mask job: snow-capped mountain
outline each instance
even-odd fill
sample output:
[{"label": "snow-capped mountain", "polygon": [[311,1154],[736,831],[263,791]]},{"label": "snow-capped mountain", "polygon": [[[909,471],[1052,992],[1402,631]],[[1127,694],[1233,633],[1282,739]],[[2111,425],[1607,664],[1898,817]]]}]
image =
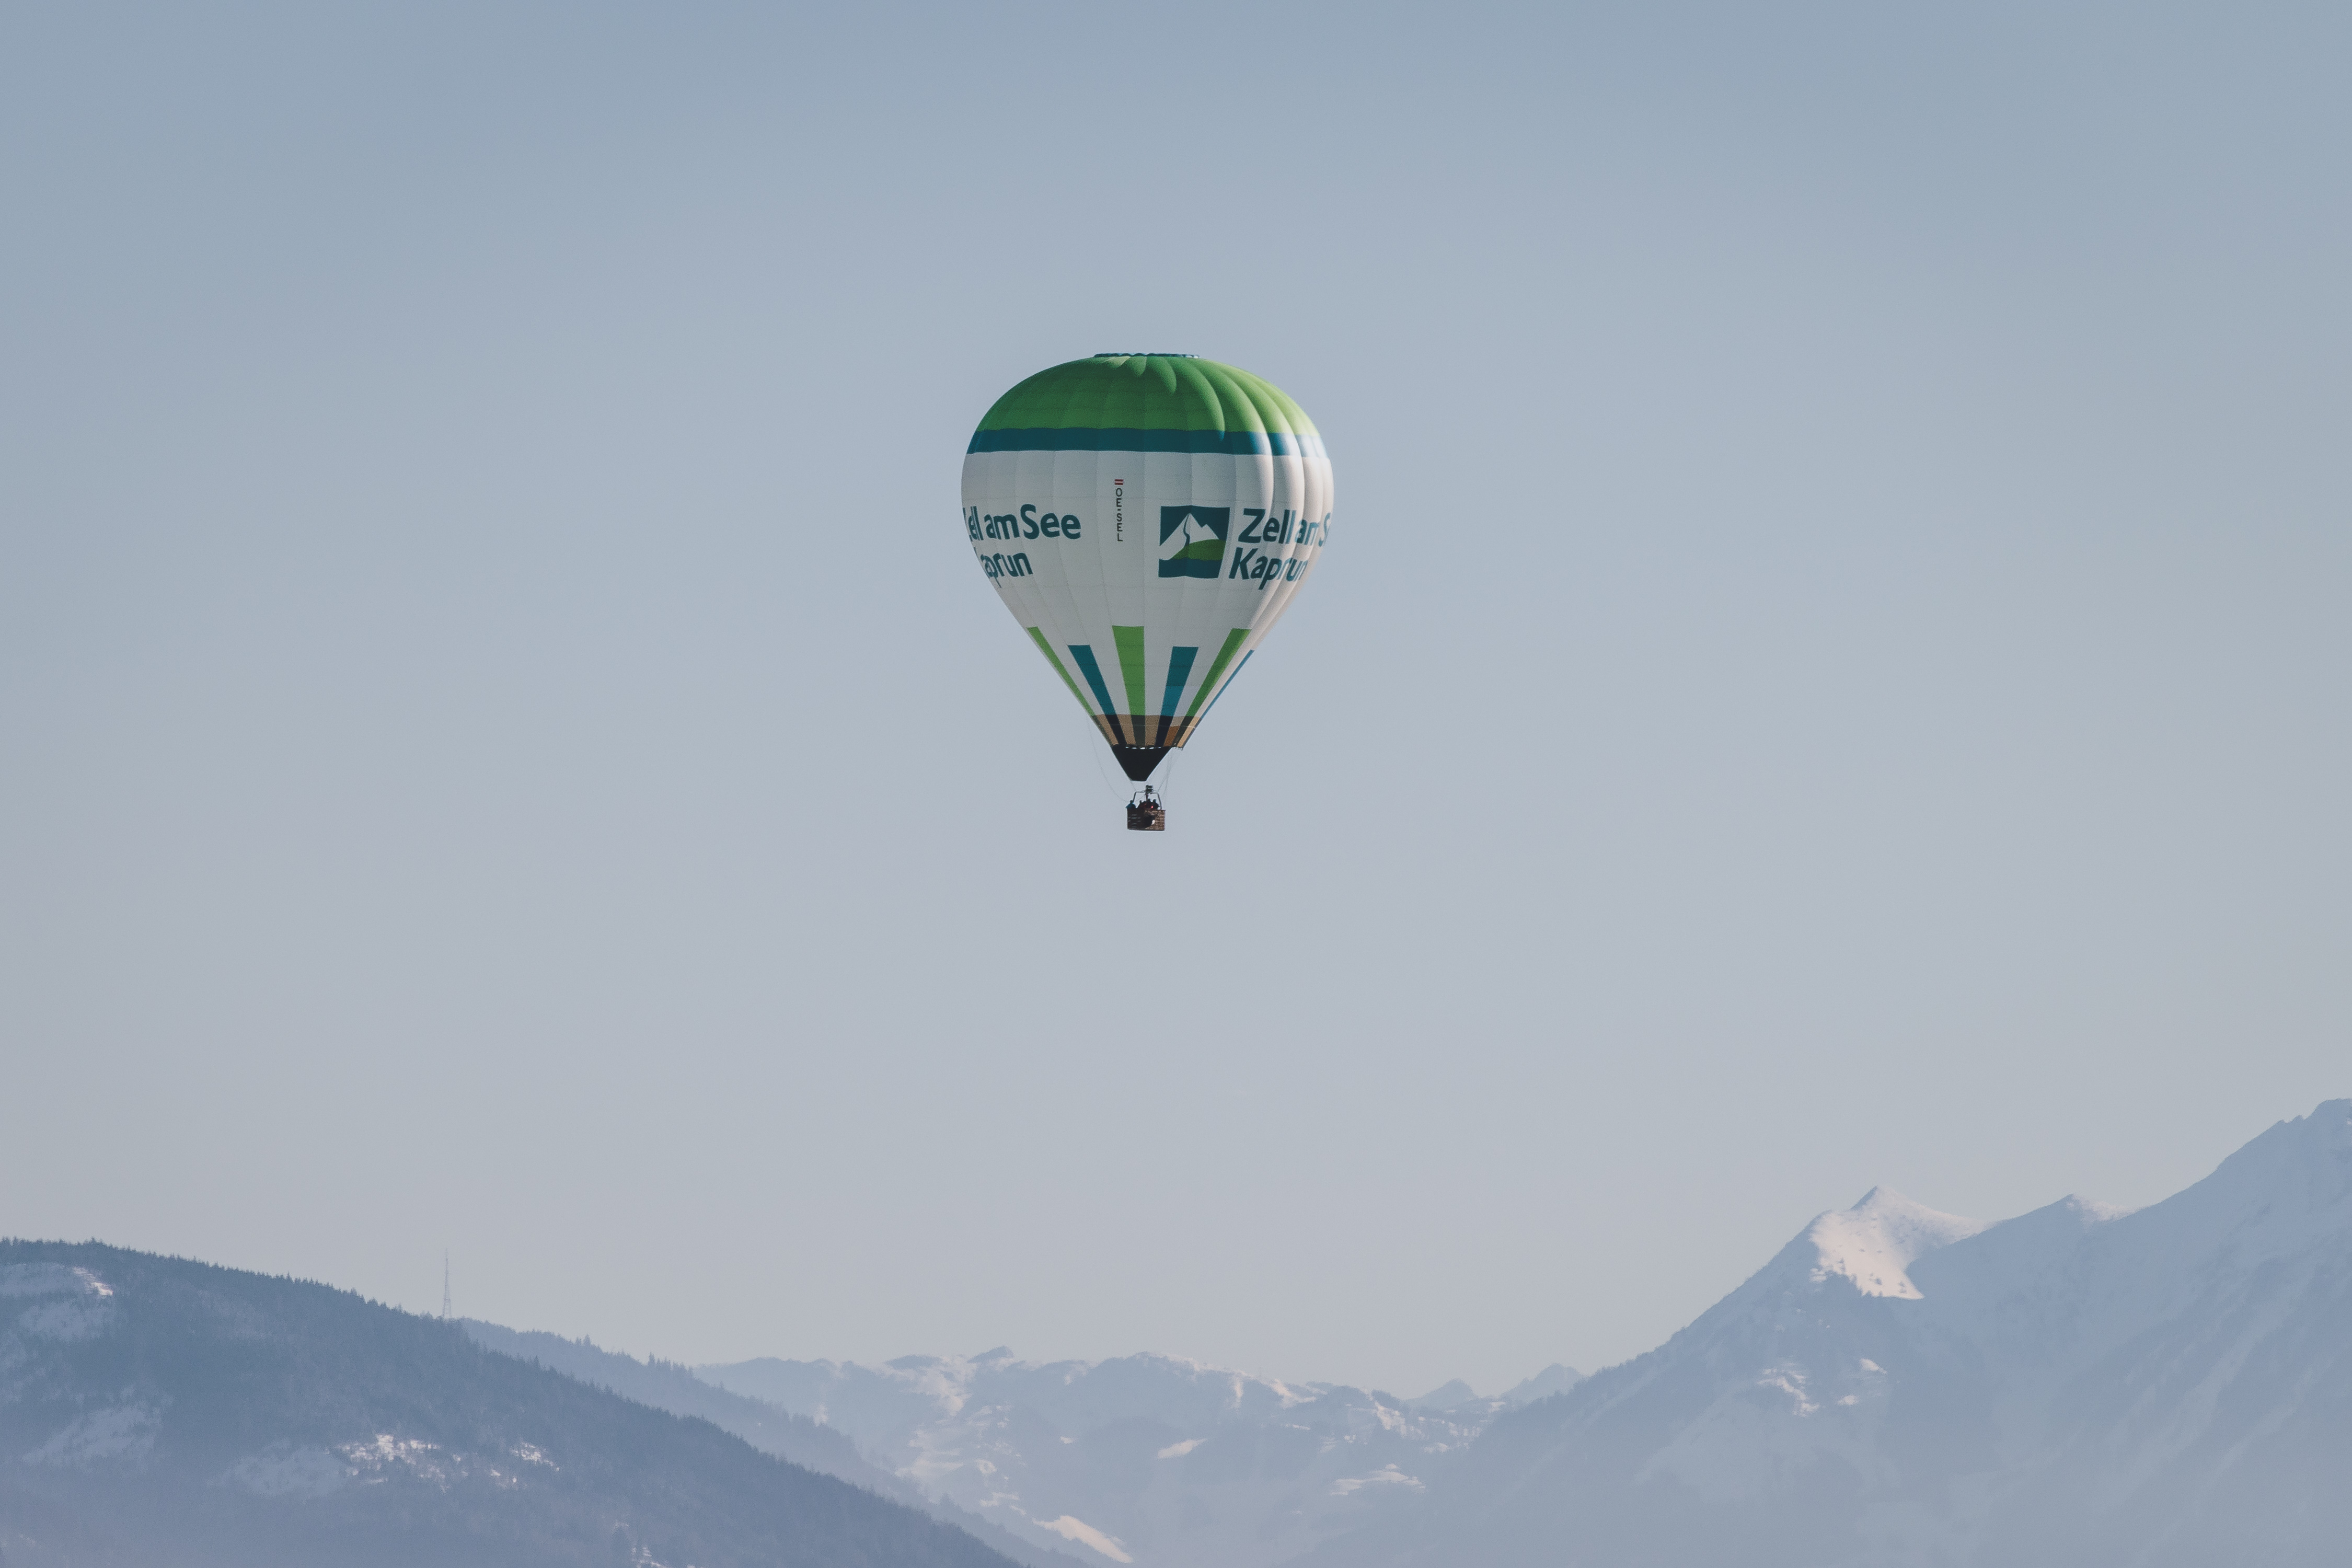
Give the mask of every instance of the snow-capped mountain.
[{"label": "snow-capped mountain", "polygon": [[1995,1226],[1940,1213],[1883,1189],[1815,1221],[1756,1275],[1660,1349],[1495,1421],[1468,1455],[1439,1479],[1408,1528],[1360,1532],[1328,1544],[1317,1561],[1338,1563],[1881,1564],[2340,1563],[2352,1558],[2352,1100],[2273,1127],[2184,1193],[2133,1214],[2074,1197]]},{"label": "snow-capped mountain", "polygon": [[2317,1568],[2352,1556],[2352,1100],[2265,1131],[2186,1192],[2134,1213],[2073,1197],[1996,1225],[1943,1213],[1882,1188],[1814,1220],[1751,1278],[1658,1350],[1587,1379],[1557,1365],[1493,1397],[1452,1382],[1413,1400],[1349,1387],[1288,1383],[1162,1355],[1035,1364],[1005,1352],[863,1364],[768,1360],[688,1371],[541,1336],[417,1319],[320,1288],[89,1245],[0,1242],[0,1553],[23,1563],[587,1561],[773,1562],[784,1542],[826,1562],[1006,1563],[980,1541],[873,1494],[889,1492],[974,1529],[1025,1561],[1105,1561],[1173,1568],[1531,1568],[1531,1564],[2178,1568],[2221,1563]]},{"label": "snow-capped mountain", "polygon": [[956,1528],[971,1532],[993,1551],[1027,1568],[1076,1568],[1078,1551],[1044,1548],[960,1510],[867,1459],[845,1432],[700,1380],[686,1366],[601,1349],[586,1339],[570,1340],[541,1331],[519,1331],[476,1320],[459,1320],[459,1326],[475,1343],[500,1354],[530,1363],[668,1414],[704,1420],[765,1453],[931,1514]]},{"label": "snow-capped mountain", "polygon": [[[763,1453],[703,1420],[685,1420],[478,1345],[457,1324],[408,1314],[325,1287],[100,1246],[0,1240],[0,1562],[11,1568],[402,1568],[421,1563],[563,1568],[667,1563],[712,1568],[772,1568],[780,1563],[890,1565],[894,1568],[1016,1568],[1013,1561],[925,1512]],[[822,1451],[842,1440],[813,1428],[786,1435],[779,1414],[764,1434]]]},{"label": "snow-capped mountain", "polygon": [[[1449,1409],[1424,1409],[1386,1394],[1335,1385],[1290,1384],[1174,1357],[1143,1354],[1100,1362],[1027,1363],[1001,1349],[972,1357],[909,1356],[881,1366],[770,1359],[697,1369],[709,1382],[846,1431],[875,1461],[964,1509],[1046,1543],[1084,1548],[1095,1560],[1145,1564],[1265,1566],[1410,1507],[1424,1489],[1431,1468],[1460,1452],[1507,1402],[1465,1395]],[[1521,1386],[1549,1386],[1576,1374],[1556,1366]]]}]

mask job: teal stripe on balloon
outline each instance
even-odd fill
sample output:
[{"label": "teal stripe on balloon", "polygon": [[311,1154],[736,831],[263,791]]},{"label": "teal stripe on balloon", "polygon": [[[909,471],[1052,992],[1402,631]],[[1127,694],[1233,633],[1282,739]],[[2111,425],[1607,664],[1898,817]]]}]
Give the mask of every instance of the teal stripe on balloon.
[{"label": "teal stripe on balloon", "polygon": [[1198,650],[1196,647],[1178,647],[1171,648],[1167,679],[1160,713],[1162,719],[1172,718],[1178,702],[1188,681]]},{"label": "teal stripe on balloon", "polygon": [[1071,645],[1070,651],[1097,699],[1102,713],[1107,716],[1115,716],[1118,710],[1113,703],[1102,673],[1089,645]]}]

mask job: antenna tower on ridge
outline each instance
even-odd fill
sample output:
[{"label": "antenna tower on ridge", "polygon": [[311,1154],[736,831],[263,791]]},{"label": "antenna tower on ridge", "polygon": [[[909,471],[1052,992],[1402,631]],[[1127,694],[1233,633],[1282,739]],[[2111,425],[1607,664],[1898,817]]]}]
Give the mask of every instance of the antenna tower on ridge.
[{"label": "antenna tower on ridge", "polygon": [[440,1316],[445,1320],[451,1318],[452,1312],[448,1253],[445,1247],[445,1273],[444,1294]]}]

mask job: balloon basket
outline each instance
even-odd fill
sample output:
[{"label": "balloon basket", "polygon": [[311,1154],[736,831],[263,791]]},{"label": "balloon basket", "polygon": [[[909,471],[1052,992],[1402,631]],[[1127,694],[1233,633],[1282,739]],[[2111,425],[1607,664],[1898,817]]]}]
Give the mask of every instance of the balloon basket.
[{"label": "balloon basket", "polygon": [[1163,804],[1150,786],[1147,785],[1128,803],[1126,810],[1128,829],[1134,831],[1165,831],[1165,812]]}]

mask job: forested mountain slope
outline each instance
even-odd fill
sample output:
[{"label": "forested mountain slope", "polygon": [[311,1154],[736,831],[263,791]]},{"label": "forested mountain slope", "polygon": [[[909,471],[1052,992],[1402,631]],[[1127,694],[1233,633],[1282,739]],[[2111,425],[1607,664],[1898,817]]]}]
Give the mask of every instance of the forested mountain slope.
[{"label": "forested mountain slope", "polygon": [[771,1457],[705,1421],[677,1417],[476,1344],[457,1324],[406,1314],[323,1286],[97,1246],[0,1241],[0,1560],[12,1568],[275,1568],[425,1563],[512,1568],[661,1563],[677,1568],[1008,1568],[1008,1561],[965,1533],[874,1493]]}]

